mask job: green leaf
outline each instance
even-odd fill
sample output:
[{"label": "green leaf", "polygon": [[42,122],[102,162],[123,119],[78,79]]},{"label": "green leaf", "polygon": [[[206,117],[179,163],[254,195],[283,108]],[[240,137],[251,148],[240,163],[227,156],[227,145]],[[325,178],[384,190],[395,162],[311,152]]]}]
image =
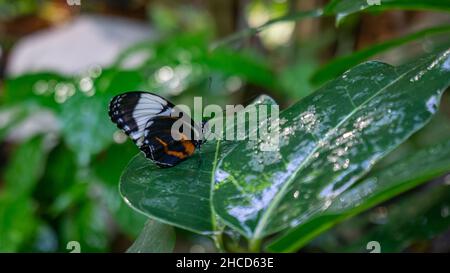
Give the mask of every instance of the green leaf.
[{"label": "green leaf", "polygon": [[215,163],[215,147],[213,143],[204,144],[201,151],[193,155],[190,159],[175,167],[164,169],[159,168],[140,153],[134,157],[126,168],[120,180],[120,190],[123,197],[127,203],[139,212],[143,213],[149,217],[170,224],[199,233],[211,233],[213,230],[212,217],[210,205],[211,171],[214,167]]},{"label": "green leaf", "polygon": [[0,196],[0,252],[17,252],[25,243],[31,239],[35,231],[38,221],[34,215],[35,207],[29,198],[19,197],[3,192]]},{"label": "green leaf", "polygon": [[321,84],[338,76],[350,68],[375,55],[388,50],[399,46],[415,40],[421,39],[428,36],[450,32],[450,26],[448,25],[425,29],[399,38],[397,38],[368,47],[351,54],[333,59],[331,62],[325,65],[313,74],[311,78],[312,83],[316,85]]},{"label": "green leaf", "polygon": [[[325,14],[336,14],[338,23],[348,16],[348,15],[362,11],[380,11],[396,9],[411,10],[428,10],[450,12],[450,0],[332,0],[324,9]],[[379,1],[379,5],[375,4]]]},{"label": "green leaf", "polygon": [[277,81],[268,63],[264,62],[262,58],[241,52],[235,52],[222,48],[213,52],[213,54],[207,55],[203,61],[208,67],[210,69],[214,71],[219,71],[228,76],[240,76],[247,82],[268,88],[272,88],[276,87],[276,83]]},{"label": "green leaf", "polygon": [[285,68],[280,72],[279,77],[280,85],[284,88],[280,91],[289,98],[297,100],[306,96],[310,94],[314,89],[310,83],[310,79],[313,74],[317,69],[317,65],[313,58],[301,57],[301,60],[296,62],[292,65]]},{"label": "green leaf", "polygon": [[118,67],[114,66],[110,68],[104,68],[101,74],[98,78],[93,81],[94,87],[97,91],[95,95],[100,95],[107,94],[111,97],[118,94],[131,90],[146,90],[146,82],[148,78],[144,72],[136,70],[127,70],[123,71]]},{"label": "green leaf", "polygon": [[77,176],[75,183],[68,187],[55,198],[51,200],[51,204],[49,204],[48,212],[52,217],[56,217],[68,212],[73,207],[77,206],[78,203],[88,202],[90,199],[86,200],[88,189],[91,185],[86,181],[79,181]]},{"label": "green leaf", "polygon": [[39,179],[43,173],[46,161],[47,153],[44,148],[43,141],[43,137],[39,136],[29,140],[26,142],[20,145],[13,155],[6,169],[4,177],[5,181],[5,190],[17,197],[30,195]]},{"label": "green leaf", "polygon": [[[157,166],[140,154],[134,157],[124,171],[120,181],[120,191],[127,204],[149,217],[159,221],[198,233],[210,235],[217,230],[216,218],[211,206],[211,195],[214,170],[219,159],[237,145],[233,142],[219,141],[209,141],[189,159],[175,167],[162,169]],[[273,103],[273,100],[265,96],[261,96],[253,104]]]},{"label": "green leaf", "polygon": [[139,236],[133,244],[127,251],[127,253],[169,253],[173,251],[175,244],[175,237],[176,235],[174,229],[170,226],[159,222],[154,220],[148,220]]},{"label": "green leaf", "polygon": [[75,154],[64,145],[59,144],[49,153],[45,163],[46,167],[44,173],[37,186],[33,195],[39,200],[41,205],[49,204],[55,200],[56,198],[61,196],[69,190],[75,183],[75,175],[77,168]]},{"label": "green leaf", "polygon": [[259,240],[266,236],[289,228],[293,228],[324,211],[359,179],[370,170],[373,165],[427,123],[436,112],[441,95],[450,84],[450,50],[437,55],[431,55],[412,64],[396,68],[379,62],[369,62],[356,67],[281,113],[280,118],[280,145],[278,151],[262,152],[254,142],[241,143],[221,161],[216,171],[216,183],[213,199],[214,208],[218,216],[228,225],[234,228],[257,245]]},{"label": "green leaf", "polygon": [[68,147],[72,149],[77,155],[78,163],[84,167],[90,162],[91,156],[98,153],[112,143],[113,139],[113,134],[116,129],[110,121],[107,113],[110,97],[103,95],[96,95],[89,98],[83,94],[78,93],[63,104],[63,108],[60,118],[61,119],[62,133]]},{"label": "green leaf", "polygon": [[46,73],[35,73],[22,75],[14,78],[6,79],[5,84],[4,95],[2,98],[2,102],[6,105],[13,105],[27,102],[31,104],[36,104],[52,109],[59,109],[59,105],[56,101],[55,89],[58,84],[71,84],[74,89],[76,87],[69,80],[68,78],[52,73]]},{"label": "green leaf", "polygon": [[269,250],[275,252],[288,252],[295,251],[303,246],[316,236],[339,222],[393,197],[433,178],[444,174],[450,170],[450,141],[447,141],[428,147],[408,156],[392,165],[382,169],[369,176],[347,191],[341,194],[340,198],[334,200],[330,207],[315,217],[282,235],[275,239],[268,247]]},{"label": "green leaf", "polygon": [[[429,240],[434,238],[450,228],[450,219],[449,215],[450,203],[450,192],[447,186],[441,186],[424,193],[418,193],[409,198],[405,198],[401,203],[390,206],[387,209],[388,213],[387,224],[381,225],[368,232],[368,234],[362,238],[360,242],[369,239],[380,242],[382,248],[382,252],[399,252],[410,246],[414,243],[423,240]],[[356,248],[362,243],[356,242],[349,250]],[[417,204],[412,207],[411,204]]]},{"label": "green leaf", "polygon": [[[374,241],[379,242],[383,253],[401,252],[408,248],[407,252],[424,252],[423,247],[427,247],[424,241],[428,241],[445,232],[450,228],[450,217],[449,213],[450,205],[450,189],[448,185],[439,185],[429,190],[418,192],[410,196],[406,196],[396,203],[383,207],[383,220],[378,224],[366,229],[363,235],[346,245],[337,249],[340,252],[367,252],[366,247],[367,242]],[[418,249],[414,246],[417,242]],[[371,215],[364,215],[370,217]]]}]

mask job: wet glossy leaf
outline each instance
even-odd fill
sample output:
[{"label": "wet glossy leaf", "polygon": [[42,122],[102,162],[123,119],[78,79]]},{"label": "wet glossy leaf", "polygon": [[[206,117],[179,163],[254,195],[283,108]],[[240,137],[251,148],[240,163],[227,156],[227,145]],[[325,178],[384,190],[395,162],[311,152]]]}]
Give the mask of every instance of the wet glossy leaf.
[{"label": "wet glossy leaf", "polygon": [[407,66],[396,68],[383,63],[371,62],[357,66],[291,107],[280,114],[280,143],[279,150],[271,152],[261,152],[257,144],[251,142],[241,143],[221,161],[216,172],[216,182],[213,201],[215,211],[225,223],[254,241],[287,228],[293,228],[324,211],[359,179],[370,170],[373,165],[428,122],[437,109],[442,93],[450,85],[450,50],[438,55],[431,55]]},{"label": "wet glossy leaf", "polygon": [[450,140],[442,143],[436,144],[412,154],[405,156],[405,158],[372,174],[364,179],[355,186],[341,194],[341,196],[333,201],[329,208],[314,217],[275,239],[268,247],[269,250],[275,252],[288,252],[295,251],[303,246],[316,236],[339,222],[393,197],[433,178],[444,174],[450,170]]},{"label": "wet glossy leaf", "polygon": [[321,84],[338,76],[347,70],[373,56],[380,53],[402,45],[428,36],[450,32],[450,26],[446,25],[446,26],[435,27],[422,30],[408,35],[383,42],[363,49],[348,55],[336,58],[324,66],[314,73],[311,79],[312,83],[317,85]]},{"label": "wet glossy leaf", "polygon": [[175,245],[175,237],[176,235],[173,227],[169,225],[164,224],[154,220],[148,220],[145,225],[139,236],[133,244],[127,251],[129,253],[167,253],[172,252]]},{"label": "wet glossy leaf", "polygon": [[120,187],[121,192],[127,203],[149,217],[154,218],[162,222],[170,224],[196,232],[203,233],[211,232],[213,229],[210,205],[211,177],[211,170],[214,166],[215,150],[215,145],[211,143],[203,146],[201,152],[198,152],[188,160],[177,166],[167,169],[163,169],[159,168],[141,154],[135,156],[126,168],[121,178]]},{"label": "wet glossy leaf", "polygon": [[[126,202],[138,211],[159,221],[202,234],[210,234],[216,230],[216,219],[211,207],[211,195],[214,170],[219,159],[237,145],[236,143],[227,141],[209,141],[189,159],[174,167],[163,169],[159,168],[141,154],[135,156],[123,172],[120,182],[120,191]],[[273,103],[271,99],[262,95],[254,104]]]}]

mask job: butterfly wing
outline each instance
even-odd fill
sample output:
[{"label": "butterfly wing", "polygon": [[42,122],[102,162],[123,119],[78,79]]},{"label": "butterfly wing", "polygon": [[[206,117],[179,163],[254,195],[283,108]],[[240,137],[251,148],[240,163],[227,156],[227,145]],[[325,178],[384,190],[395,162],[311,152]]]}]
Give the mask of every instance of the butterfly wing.
[{"label": "butterfly wing", "polygon": [[[172,117],[171,115],[175,110],[173,104],[158,95],[146,92],[129,92],[116,96],[111,100],[109,114],[112,121],[129,136],[146,156],[153,161],[160,167],[171,167],[176,165],[190,156],[202,142],[197,140],[201,131],[190,118],[181,120],[183,125],[178,129],[173,129],[173,124],[185,114],[181,112],[180,117]],[[177,137],[175,140],[173,136]]]},{"label": "butterfly wing", "polygon": [[[191,140],[186,133],[191,133],[189,132],[184,132],[183,127],[178,130],[174,129],[173,125],[179,118],[163,116],[157,116],[148,121],[144,134],[144,142],[141,149],[145,154],[147,158],[148,158],[155,162],[159,167],[171,167],[176,165],[183,161],[193,154],[198,144],[195,140]],[[191,131],[190,123],[187,123],[187,130]]]},{"label": "butterfly wing", "polygon": [[154,117],[159,116],[170,116],[171,112],[173,109],[174,105],[160,96],[151,93],[138,91],[134,92],[130,92],[118,95],[111,100],[109,108],[109,114],[113,122],[130,137],[139,148],[142,146],[144,133],[148,121]]}]

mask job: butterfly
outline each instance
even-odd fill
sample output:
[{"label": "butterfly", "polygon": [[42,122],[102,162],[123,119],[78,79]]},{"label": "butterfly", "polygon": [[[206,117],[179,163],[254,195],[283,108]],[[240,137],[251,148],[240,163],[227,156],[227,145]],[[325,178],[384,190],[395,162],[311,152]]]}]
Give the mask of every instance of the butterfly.
[{"label": "butterfly", "polygon": [[[199,126],[190,118],[173,104],[161,96],[149,92],[137,91],[120,94],[112,98],[109,107],[109,116],[114,123],[131,138],[138,148],[144,153],[147,158],[156,163],[157,166],[164,168],[175,166],[189,157],[204,143],[202,135],[204,123]],[[184,125],[177,129],[174,125],[177,121]]]}]

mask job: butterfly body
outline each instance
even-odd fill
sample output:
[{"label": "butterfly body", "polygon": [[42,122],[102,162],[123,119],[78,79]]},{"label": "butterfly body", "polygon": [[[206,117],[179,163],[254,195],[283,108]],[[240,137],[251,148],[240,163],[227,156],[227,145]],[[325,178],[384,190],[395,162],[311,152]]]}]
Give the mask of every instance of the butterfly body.
[{"label": "butterfly body", "polygon": [[[174,115],[178,110],[175,105],[163,98],[155,94],[147,92],[136,91],[121,94],[114,97],[111,101],[109,107],[109,114],[113,122],[130,137],[140,150],[144,153],[146,157],[154,162],[160,167],[172,167],[187,159],[202,145],[203,141],[201,140],[202,128],[198,126],[189,118],[185,117],[183,112],[178,112],[180,115]],[[181,121],[183,125],[178,130],[174,125],[176,121]]]}]

